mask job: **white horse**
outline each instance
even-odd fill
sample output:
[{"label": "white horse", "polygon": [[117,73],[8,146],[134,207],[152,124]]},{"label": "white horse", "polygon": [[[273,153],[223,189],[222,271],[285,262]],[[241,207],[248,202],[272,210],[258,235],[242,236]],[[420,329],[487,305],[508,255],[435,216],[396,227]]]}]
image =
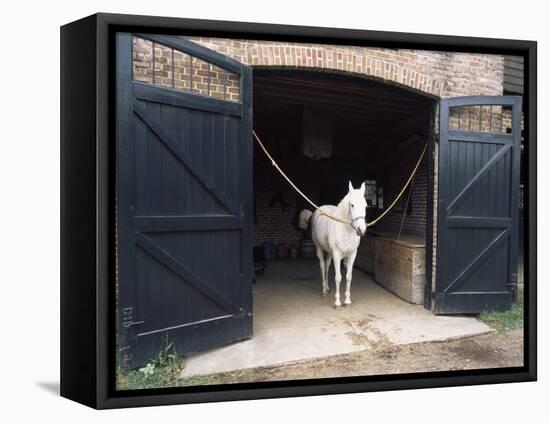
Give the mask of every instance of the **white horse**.
[{"label": "white horse", "polygon": [[327,205],[319,207],[323,212],[349,222],[343,223],[321,214],[318,209],[312,216],[312,237],[316,247],[316,252],[320,262],[322,282],[322,293],[324,297],[329,293],[328,276],[331,261],[334,260],[335,276],[335,308],[341,308],[340,296],[341,268],[341,261],[344,260],[346,265],[346,287],[344,305],[351,305],[351,287],[352,271],[361,237],[365,235],[367,227],[366,216],[367,203],[364,196],[365,190],[364,182],[359,189],[354,189],[349,181],[349,191],[337,206]]}]

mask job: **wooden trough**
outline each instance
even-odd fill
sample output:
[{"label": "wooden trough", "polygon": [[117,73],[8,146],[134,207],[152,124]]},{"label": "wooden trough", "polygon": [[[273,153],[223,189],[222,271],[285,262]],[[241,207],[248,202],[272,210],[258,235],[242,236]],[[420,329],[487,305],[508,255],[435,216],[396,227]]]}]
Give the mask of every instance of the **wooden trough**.
[{"label": "wooden trough", "polygon": [[358,252],[356,263],[361,270],[374,275],[375,281],[399,297],[412,304],[423,304],[426,279],[425,263],[426,257],[426,247],[425,240],[418,236],[402,235],[398,241],[395,236],[388,234],[378,234],[372,231],[361,242]]}]

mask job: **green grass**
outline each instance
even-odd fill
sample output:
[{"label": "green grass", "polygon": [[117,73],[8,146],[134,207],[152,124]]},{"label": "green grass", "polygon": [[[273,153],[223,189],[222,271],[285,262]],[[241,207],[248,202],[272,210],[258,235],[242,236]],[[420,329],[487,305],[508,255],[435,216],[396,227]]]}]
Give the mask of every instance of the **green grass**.
[{"label": "green grass", "polygon": [[117,389],[122,390],[147,389],[171,386],[177,386],[181,372],[184,367],[184,359],[176,354],[171,354],[170,357],[152,360],[145,366],[139,369],[126,370],[119,368],[117,372]]},{"label": "green grass", "polygon": [[524,312],[523,304],[514,304],[511,309],[505,312],[482,312],[478,318],[499,332],[519,328],[523,326]]},{"label": "green grass", "polygon": [[180,375],[183,368],[183,360],[179,358],[168,364],[161,366],[156,366],[151,370],[153,371],[146,374],[140,369],[129,370],[127,371],[119,369],[117,373],[117,389],[122,390],[149,389],[167,387],[178,386]]},{"label": "green grass", "polygon": [[161,350],[156,358],[148,362],[146,366],[138,369],[125,370],[119,367],[117,374],[116,386],[118,390],[129,390],[148,389],[200,385],[208,385],[232,382],[254,370],[252,369],[231,371],[207,375],[200,375],[183,378],[180,377],[182,371],[185,367],[185,359],[176,352],[172,343],[165,339]]},{"label": "green grass", "polygon": [[255,370],[249,369],[232,371],[213,374],[192,376],[185,378],[180,378],[181,373],[185,366],[185,360],[179,356],[175,355],[171,359],[159,362],[158,359],[150,361],[147,366],[140,369],[129,370],[125,371],[121,369],[117,372],[117,390],[153,389],[156,388],[190,386],[222,384],[233,382]]},{"label": "green grass", "polygon": [[126,370],[119,367],[117,373],[116,387],[120,390],[147,389],[171,386],[177,386],[181,372],[184,367],[185,361],[175,350],[172,343],[167,338],[163,341],[163,345],[158,355],[155,359],[149,361],[146,366],[138,369]]}]

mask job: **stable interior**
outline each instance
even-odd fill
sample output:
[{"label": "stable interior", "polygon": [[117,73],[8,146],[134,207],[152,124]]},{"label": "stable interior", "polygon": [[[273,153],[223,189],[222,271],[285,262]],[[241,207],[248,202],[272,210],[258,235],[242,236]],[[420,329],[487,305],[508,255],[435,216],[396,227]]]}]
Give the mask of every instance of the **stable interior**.
[{"label": "stable interior", "polygon": [[[307,71],[289,71],[255,68],[253,90],[254,129],[274,158],[295,184],[317,204],[337,204],[348,191],[348,179],[357,189],[364,180],[367,185],[367,220],[372,220],[387,208],[402,188],[431,135],[433,99],[402,88],[370,79],[338,74]],[[427,153],[411,185],[395,208],[369,230],[361,242],[355,266],[370,274],[375,281],[406,301],[417,304],[423,303],[426,274],[426,252],[429,190],[432,190]],[[297,227],[299,211],[312,208],[285,182],[259,148],[254,147],[254,239],[257,289],[261,289],[262,272],[270,271],[270,258],[284,257],[291,266],[293,256],[290,246],[295,247],[299,259],[303,253],[317,267],[317,260],[304,240],[305,233]]]}]

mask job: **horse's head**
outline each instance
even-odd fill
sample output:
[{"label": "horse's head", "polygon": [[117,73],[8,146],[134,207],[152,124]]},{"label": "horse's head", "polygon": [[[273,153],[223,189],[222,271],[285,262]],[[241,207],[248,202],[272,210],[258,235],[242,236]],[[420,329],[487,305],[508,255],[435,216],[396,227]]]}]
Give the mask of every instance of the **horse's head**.
[{"label": "horse's head", "polygon": [[353,227],[358,236],[364,236],[367,230],[366,213],[367,203],[364,195],[365,193],[365,184],[363,183],[359,189],[354,189],[350,180],[349,184],[348,203],[348,218],[352,227]]}]

